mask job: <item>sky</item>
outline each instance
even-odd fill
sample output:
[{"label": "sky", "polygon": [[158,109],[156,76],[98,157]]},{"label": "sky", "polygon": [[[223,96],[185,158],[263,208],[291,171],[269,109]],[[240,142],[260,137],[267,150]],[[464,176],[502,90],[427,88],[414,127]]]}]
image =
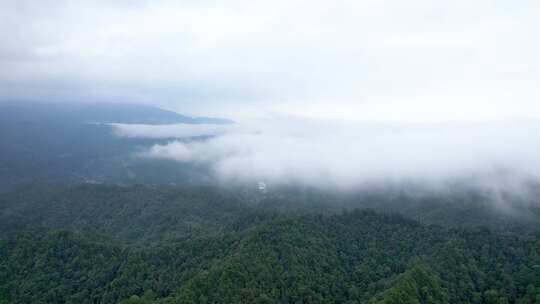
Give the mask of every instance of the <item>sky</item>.
[{"label": "sky", "polygon": [[277,115],[285,115],[346,121],[380,121],[422,123],[452,121],[484,121],[540,118],[540,2],[533,0],[466,0],[444,1],[412,0],[347,0],[325,1],[313,0],[149,1],[52,1],[0,0],[0,101],[133,102],[150,104],[192,115],[219,116],[240,120]]}]

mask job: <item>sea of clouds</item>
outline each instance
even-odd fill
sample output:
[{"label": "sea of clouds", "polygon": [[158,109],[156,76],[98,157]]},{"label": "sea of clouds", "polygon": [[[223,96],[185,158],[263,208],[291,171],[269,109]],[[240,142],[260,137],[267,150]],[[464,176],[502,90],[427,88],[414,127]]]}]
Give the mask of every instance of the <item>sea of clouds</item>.
[{"label": "sea of clouds", "polygon": [[[166,159],[178,162],[208,165],[217,179],[224,182],[242,182],[263,181],[277,185],[296,183],[309,186],[322,187],[355,188],[366,184],[412,182],[430,184],[442,183],[452,179],[480,177],[475,182],[487,185],[501,183],[514,186],[524,181],[540,179],[540,123],[535,121],[471,122],[453,122],[428,124],[344,122],[284,117],[276,117],[267,119],[231,125],[134,125],[112,124],[116,134],[123,137],[168,138],[169,143],[153,145],[137,156],[149,158]],[[201,140],[185,140],[189,138],[202,136]]]}]

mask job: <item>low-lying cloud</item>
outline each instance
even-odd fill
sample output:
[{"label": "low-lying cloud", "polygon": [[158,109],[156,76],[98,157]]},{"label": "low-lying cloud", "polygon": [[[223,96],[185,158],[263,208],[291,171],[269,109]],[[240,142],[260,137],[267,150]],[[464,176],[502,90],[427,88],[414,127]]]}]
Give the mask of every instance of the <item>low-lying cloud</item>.
[{"label": "low-lying cloud", "polygon": [[112,123],[111,125],[115,134],[121,137],[138,138],[151,138],[155,139],[160,138],[181,138],[207,136],[216,136],[221,135],[231,130],[233,128],[228,125],[212,124],[179,124],[157,125],[135,124],[126,124]]},{"label": "low-lying cloud", "polygon": [[[179,138],[162,145],[154,145],[141,155],[150,158],[168,159],[179,162],[209,165],[216,177],[222,182],[245,182],[262,181],[277,185],[296,183],[310,186],[352,188],[378,182],[404,182],[437,183],[456,178],[486,176],[502,180],[516,177],[540,179],[540,123],[532,121],[508,122],[426,124],[388,124],[328,122],[279,118],[274,120],[235,126],[176,125],[172,126],[115,125],[118,134],[125,136]],[[180,138],[211,134],[211,138],[199,141],[184,141]]]}]

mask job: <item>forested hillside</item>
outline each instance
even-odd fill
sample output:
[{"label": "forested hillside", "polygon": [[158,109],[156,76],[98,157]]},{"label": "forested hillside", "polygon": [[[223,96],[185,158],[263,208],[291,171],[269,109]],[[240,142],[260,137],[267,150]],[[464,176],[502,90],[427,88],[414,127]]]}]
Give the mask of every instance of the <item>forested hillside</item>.
[{"label": "forested hillside", "polygon": [[[429,225],[396,214],[350,208],[333,208],[323,201],[310,205],[306,200],[294,203],[299,196],[283,193],[279,196],[286,204],[273,208],[268,204],[279,197],[251,197],[217,188],[127,187],[90,185],[69,187],[35,186],[3,195],[0,204],[0,303],[540,303],[540,234],[534,229],[525,228],[500,230],[464,225]],[[498,218],[492,218],[494,227]]]},{"label": "forested hillside", "polygon": [[81,0],[0,0],[0,304],[540,304],[540,39],[540,0],[429,1],[423,0],[267,1]]},{"label": "forested hillside", "polygon": [[225,119],[201,117],[190,117],[151,106],[131,104],[87,103],[74,104],[56,103],[12,103],[0,102],[0,191],[32,182],[61,183],[162,184],[185,182],[198,184],[207,180],[208,176],[205,170],[188,164],[172,166],[167,162],[136,157],[136,153],[155,144],[168,142],[162,139],[123,138],[115,135],[109,123],[144,124],[224,124],[233,122]]}]

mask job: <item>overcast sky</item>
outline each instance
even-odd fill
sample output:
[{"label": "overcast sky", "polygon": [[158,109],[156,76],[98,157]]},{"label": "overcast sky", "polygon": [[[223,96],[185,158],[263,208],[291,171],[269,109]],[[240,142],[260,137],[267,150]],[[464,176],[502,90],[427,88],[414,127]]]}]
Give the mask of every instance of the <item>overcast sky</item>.
[{"label": "overcast sky", "polygon": [[0,0],[0,100],[83,101],[122,101],[154,104],[188,114],[225,116],[235,119],[273,114],[281,114],[353,120],[411,121],[484,120],[519,118],[540,118],[540,4],[537,0],[457,0],[453,1],[401,0],[302,1],[298,0],[168,1],[14,1]]}]

